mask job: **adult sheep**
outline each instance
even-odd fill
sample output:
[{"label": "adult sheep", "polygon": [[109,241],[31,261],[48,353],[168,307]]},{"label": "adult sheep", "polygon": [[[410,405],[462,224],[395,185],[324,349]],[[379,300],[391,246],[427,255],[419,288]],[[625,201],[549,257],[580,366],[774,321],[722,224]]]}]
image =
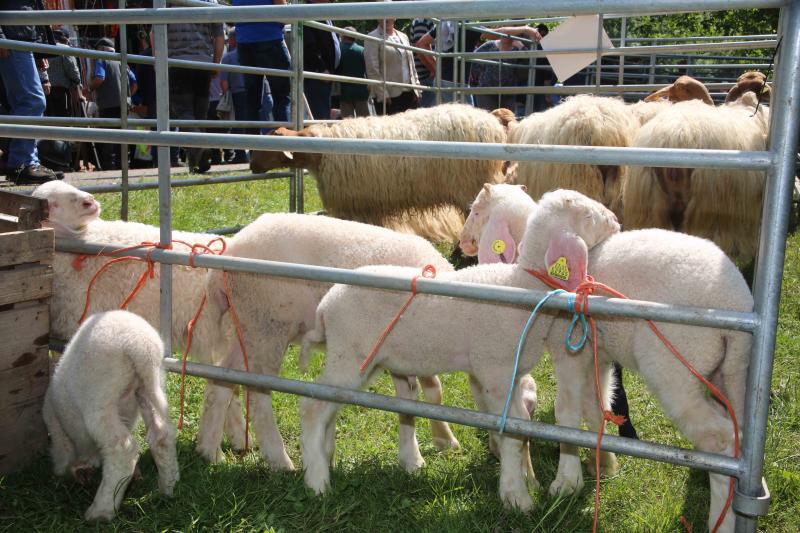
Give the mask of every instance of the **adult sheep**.
[{"label": "adult sheep", "polygon": [[[36,187],[32,196],[48,200],[49,218],[45,225],[53,228],[57,238],[75,239],[96,243],[112,243],[127,246],[159,241],[159,228],[133,222],[100,220],[101,207],[93,196],[61,181],[53,181]],[[54,275],[51,305],[51,336],[68,341],[77,331],[92,277],[111,258],[99,256],[86,256],[76,263],[77,255],[56,251],[53,262]],[[172,269],[173,291],[172,338],[173,348],[177,350],[185,348],[187,325],[201,302],[205,288],[206,270],[174,265]],[[122,262],[114,264],[105,274],[98,277],[92,289],[89,313],[118,309],[147,268],[141,262]],[[149,280],[128,306],[128,310],[145,318],[153,327],[158,327],[160,314],[159,269],[154,270],[155,279]],[[216,337],[216,325],[202,316],[195,329],[193,354],[203,362],[211,361],[214,341]],[[226,430],[235,449],[243,449],[245,441],[243,418],[238,400],[231,407],[226,423]],[[206,244],[219,237],[215,235],[174,231],[173,238],[192,244],[197,243]]]},{"label": "adult sheep", "polygon": [[[624,221],[626,229],[654,227],[674,230],[711,239],[731,257],[746,264],[753,260],[757,249],[765,175],[762,171],[698,168],[632,167],[623,186]],[[754,93],[747,92],[739,101],[715,107],[696,101],[678,103],[663,111],[640,129],[632,146],[644,148],[679,148],[765,151],[768,130],[768,108],[758,105]]]},{"label": "adult sheep", "polygon": [[[364,156],[271,151],[251,154],[251,168],[255,173],[283,167],[306,168],[316,177],[321,200],[328,214],[336,217],[410,231],[432,240],[451,241],[456,239],[463,223],[466,206],[485,182],[504,182],[503,161],[408,157],[400,154]],[[394,115],[347,119],[334,124],[315,124],[298,132],[282,128],[275,131],[277,135],[302,137],[502,143],[506,142],[507,113],[495,115],[468,105],[447,104],[429,108],[412,110]]]},{"label": "adult sheep", "polygon": [[[430,243],[415,235],[401,234],[385,228],[322,216],[291,214],[264,214],[228,241],[226,256],[306,264],[349,269],[371,264],[392,264],[416,267],[417,271],[430,264],[439,272],[449,272],[453,268]],[[271,277],[239,272],[229,272],[227,283],[244,338],[250,371],[277,376],[289,343],[313,328],[314,312],[331,283]],[[244,368],[243,354],[233,331],[225,278],[222,271],[215,270],[208,273],[207,288],[210,303],[204,313],[222,328],[222,346],[215,350],[215,364],[232,368]],[[270,393],[254,392],[252,396],[253,427],[262,455],[274,470],[293,470],[294,466],[286,451],[272,408]],[[199,429],[197,451],[210,462],[218,459],[224,413],[235,394],[235,387],[209,383],[206,392],[205,406]],[[458,443],[447,424],[432,420],[433,443],[441,449],[458,447]],[[415,470],[421,466],[423,460],[416,451],[416,440],[408,447],[401,441],[400,460],[404,469]],[[427,401],[441,403],[441,385],[436,375],[421,379]],[[393,375],[395,386],[417,396],[416,380]]]},{"label": "adult sheep", "polygon": [[[585,95],[579,95],[568,98],[562,103],[546,111],[530,115],[510,130],[508,142],[522,144],[603,146],[618,147],[630,146],[639,127],[639,119],[621,99]],[[538,199],[546,192],[559,188],[573,189],[599,201],[621,216],[620,185],[627,167],[619,165],[599,165],[544,162],[520,162],[516,171],[516,183],[524,184],[533,198]]]},{"label": "adult sheep", "polygon": [[[740,272],[718,247],[708,240],[657,229],[617,232],[598,239],[598,219],[602,219],[604,208],[597,203],[573,191],[555,191],[544,196],[528,219],[519,261],[545,273],[555,260],[563,257],[569,276],[565,286],[572,291],[587,272],[599,281],[632,298],[668,304],[749,312],[753,307],[752,296]],[[596,318],[601,333],[598,344],[602,375],[607,375],[612,360],[639,372],[667,415],[698,449],[732,456],[734,438],[732,421],[720,412],[717,402],[707,394],[706,388],[657,339],[644,320],[618,317]],[[700,373],[715,384],[727,397],[740,424],[743,420],[745,386],[750,355],[751,337],[748,333],[674,324],[658,323],[660,330]],[[560,316],[554,324],[547,342],[553,361],[558,384],[555,413],[558,424],[578,427],[582,417],[592,429],[597,429],[597,405],[592,386],[594,371],[591,355],[568,353],[563,340],[570,318]],[[583,487],[583,480],[577,448],[563,444],[557,475],[550,487],[551,494],[568,494]],[[708,525],[713,530],[726,501],[729,478],[718,474],[710,474],[711,502]],[[493,216],[485,229],[490,239],[503,237],[503,216]],[[728,509],[718,531],[733,531],[733,511]],[[588,250],[588,264],[584,263],[581,250]],[[609,456],[607,468],[614,470]]]},{"label": "adult sheep", "polygon": [[160,491],[170,497],[179,478],[174,426],[169,418],[167,400],[162,387],[162,360],[164,347],[158,334],[144,319],[131,313],[117,310],[90,316],[74,336],[56,366],[43,404],[43,415],[51,440],[51,454],[56,475],[71,474],[80,481],[94,468],[102,465],[102,481],[92,504],[85,513],[86,520],[111,520],[116,514],[128,485],[135,474],[139,447],[132,433],[140,414],[144,420],[151,453],[158,469]]}]

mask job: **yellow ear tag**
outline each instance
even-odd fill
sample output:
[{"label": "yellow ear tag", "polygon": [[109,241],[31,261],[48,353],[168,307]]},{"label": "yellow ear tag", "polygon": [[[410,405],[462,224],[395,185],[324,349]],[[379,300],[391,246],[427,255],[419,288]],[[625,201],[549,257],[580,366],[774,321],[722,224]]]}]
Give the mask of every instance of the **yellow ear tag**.
[{"label": "yellow ear tag", "polygon": [[565,257],[561,256],[553,263],[548,267],[548,273],[551,277],[559,279],[563,281],[567,281],[570,276],[570,271]]},{"label": "yellow ear tag", "polygon": [[506,248],[506,243],[502,240],[494,240],[492,243],[492,250],[497,254],[501,254],[505,252]]}]

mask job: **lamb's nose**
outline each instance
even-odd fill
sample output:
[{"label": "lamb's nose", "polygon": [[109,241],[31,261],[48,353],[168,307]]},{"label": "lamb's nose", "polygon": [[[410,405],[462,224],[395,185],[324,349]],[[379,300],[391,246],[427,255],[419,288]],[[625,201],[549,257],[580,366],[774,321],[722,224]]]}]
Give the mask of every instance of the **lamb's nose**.
[{"label": "lamb's nose", "polygon": [[82,202],[82,206],[86,208],[90,208],[94,206],[95,205],[95,201],[92,199],[87,199]]}]

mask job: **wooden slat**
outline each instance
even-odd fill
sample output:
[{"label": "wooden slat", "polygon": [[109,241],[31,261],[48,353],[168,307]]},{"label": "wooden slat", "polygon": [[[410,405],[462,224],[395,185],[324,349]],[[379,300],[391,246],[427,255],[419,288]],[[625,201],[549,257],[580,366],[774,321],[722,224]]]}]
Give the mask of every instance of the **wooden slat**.
[{"label": "wooden slat", "polygon": [[49,321],[49,306],[47,302],[22,309],[12,309],[0,312],[0,362],[0,371],[21,366],[28,360],[34,357],[40,347],[48,347]]},{"label": "wooden slat", "polygon": [[54,233],[52,229],[34,229],[36,230],[20,231],[0,234],[0,267],[25,263],[31,263],[43,261],[50,262],[54,254]]},{"label": "wooden slat", "polygon": [[11,217],[7,215],[0,213],[0,233],[12,232],[13,231],[18,231],[19,229],[18,219],[15,217]]},{"label": "wooden slat", "polygon": [[42,347],[25,359],[24,364],[0,372],[0,405],[4,410],[27,403],[32,400],[44,396],[49,380],[49,359],[47,347]]},{"label": "wooden slat", "polygon": [[28,462],[44,450],[47,443],[47,433],[41,412],[43,398],[39,397],[24,404],[8,408],[0,407],[0,474],[5,474],[20,470],[26,466]]},{"label": "wooden slat", "polygon": [[48,210],[48,204],[47,200],[9,191],[0,191],[0,212],[17,217],[21,208],[26,208],[38,212],[41,220],[47,219]]},{"label": "wooden slat", "polygon": [[9,270],[0,270],[0,305],[5,305],[30,300],[45,298],[52,294],[53,272],[51,265],[35,264],[19,266]]}]

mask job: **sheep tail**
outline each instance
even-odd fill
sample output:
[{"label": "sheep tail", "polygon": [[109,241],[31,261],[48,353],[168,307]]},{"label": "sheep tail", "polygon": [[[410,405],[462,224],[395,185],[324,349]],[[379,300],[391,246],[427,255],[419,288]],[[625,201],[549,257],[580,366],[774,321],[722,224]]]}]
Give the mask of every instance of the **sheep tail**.
[{"label": "sheep tail", "polygon": [[320,344],[325,342],[326,338],[323,313],[322,309],[318,308],[316,312],[315,323],[315,329],[308,332],[303,336],[299,358],[298,365],[301,371],[306,371],[310,358],[312,349],[314,345]]},{"label": "sheep tail", "polygon": [[[130,344],[125,352],[133,367],[136,374],[142,385],[143,394],[147,407],[151,409],[159,430],[170,426],[169,420],[164,418],[168,410],[167,401],[162,386],[163,374],[161,370],[162,364],[162,347],[154,339],[144,338]],[[153,428],[148,428],[148,432]]]}]

